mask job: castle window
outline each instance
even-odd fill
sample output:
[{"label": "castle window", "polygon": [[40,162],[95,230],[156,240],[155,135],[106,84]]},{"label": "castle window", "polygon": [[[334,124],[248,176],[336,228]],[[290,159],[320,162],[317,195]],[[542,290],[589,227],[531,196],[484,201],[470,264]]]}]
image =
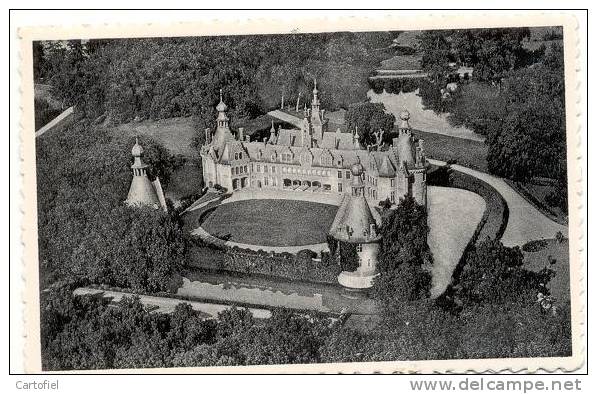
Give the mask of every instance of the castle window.
[{"label": "castle window", "polygon": [[274,173],[276,173],[276,167],[272,166],[271,168],[271,172]]},{"label": "castle window", "polygon": [[338,192],[342,192],[342,183],[338,183]]},{"label": "castle window", "polygon": [[247,173],[248,172],[247,169],[248,171],[248,167],[246,164],[244,167],[244,172]]},{"label": "castle window", "polygon": [[268,179],[266,176],[264,179],[264,185],[267,186],[268,186]]},{"label": "castle window", "polygon": [[390,201],[393,203],[395,203],[395,193],[393,190],[390,194]]},{"label": "castle window", "polygon": [[261,172],[261,167],[258,163],[257,166],[257,172]]},{"label": "castle window", "polygon": [[346,179],[350,179],[351,174],[349,170],[347,170],[346,173]]},{"label": "castle window", "polygon": [[338,173],[338,178],[341,179],[342,177],[342,171],[339,170]]},{"label": "castle window", "polygon": [[239,160],[242,160],[242,152],[241,152],[237,155],[239,156]]},{"label": "castle window", "polygon": [[264,172],[267,173],[268,173],[268,166],[266,165],[264,165]]},{"label": "castle window", "polygon": [[395,186],[395,179],[392,178],[390,181],[390,186],[393,187]]},{"label": "castle window", "polygon": [[357,244],[356,247],[356,251],[358,252],[362,252],[362,244]]}]

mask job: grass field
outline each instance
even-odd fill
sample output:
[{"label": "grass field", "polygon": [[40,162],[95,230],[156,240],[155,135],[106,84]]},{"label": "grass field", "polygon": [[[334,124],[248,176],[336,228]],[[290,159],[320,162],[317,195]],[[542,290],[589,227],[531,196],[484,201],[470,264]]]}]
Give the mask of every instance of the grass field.
[{"label": "grass field", "polygon": [[443,293],[451,281],[453,272],[461,258],[463,253],[483,216],[486,206],[485,201],[478,195],[465,190],[451,188],[428,186],[428,222],[430,229],[427,241],[433,255],[434,262],[432,269],[432,286],[431,293],[432,297],[436,297]]},{"label": "grass field", "polygon": [[[523,252],[525,257],[524,268],[534,271],[539,271],[545,267],[553,269],[556,273],[556,275],[549,284],[549,289],[558,302],[568,303],[570,300],[570,278],[568,240],[558,244],[555,239],[546,240],[546,246],[535,252]],[[555,265],[550,265],[548,261],[549,256],[553,257],[556,261]]]},{"label": "grass field", "polygon": [[326,236],[337,211],[337,207],[332,205],[290,200],[246,200],[222,205],[209,215],[202,225],[204,229],[213,235],[220,237],[226,237],[235,242],[271,246],[295,246],[326,242]]},{"label": "grass field", "polygon": [[146,120],[139,122],[133,122],[119,125],[115,130],[121,133],[123,132],[131,136],[143,135],[147,135],[160,142],[169,150],[171,154],[180,154],[189,157],[199,157],[198,152],[190,147],[190,145],[196,132],[190,117],[181,117],[177,118],[173,118],[157,120]]},{"label": "grass field", "polygon": [[417,137],[424,139],[424,146],[427,157],[445,161],[452,160],[456,160],[457,164],[472,168],[480,171],[487,172],[487,164],[486,159],[487,151],[487,147],[484,142],[470,140],[416,130],[412,133]]}]

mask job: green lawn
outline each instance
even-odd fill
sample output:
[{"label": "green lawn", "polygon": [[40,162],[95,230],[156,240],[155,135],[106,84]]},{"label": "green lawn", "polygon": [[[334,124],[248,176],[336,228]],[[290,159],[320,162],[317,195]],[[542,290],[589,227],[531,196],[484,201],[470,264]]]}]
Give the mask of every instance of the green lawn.
[{"label": "green lawn", "polygon": [[484,142],[476,141],[416,130],[412,133],[417,137],[424,139],[425,152],[428,158],[436,159],[446,161],[453,159],[458,164],[485,172],[488,172],[486,159],[487,153],[487,147]]},{"label": "green lawn", "polygon": [[221,237],[230,236],[229,240],[235,242],[271,246],[288,246],[305,245],[326,242],[326,237],[337,210],[336,206],[331,205],[290,200],[246,200],[222,205],[209,215],[202,225],[205,230],[214,235]]},{"label": "green lawn", "polygon": [[119,133],[124,133],[131,136],[143,135],[147,135],[160,142],[169,150],[171,154],[180,154],[187,157],[199,157],[198,151],[194,150],[190,145],[196,133],[191,117],[179,117],[173,118],[157,120],[146,120],[139,122],[133,122],[119,125],[114,130]]}]

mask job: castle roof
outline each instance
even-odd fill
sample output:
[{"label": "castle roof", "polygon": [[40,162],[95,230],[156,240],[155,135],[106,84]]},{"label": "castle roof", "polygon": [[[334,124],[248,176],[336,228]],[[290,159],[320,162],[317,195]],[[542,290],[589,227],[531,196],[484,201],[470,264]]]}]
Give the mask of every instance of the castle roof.
[{"label": "castle roof", "polygon": [[370,243],[377,242],[381,239],[381,235],[377,231],[377,225],[363,191],[364,186],[362,181],[363,167],[361,163],[357,162],[351,166],[352,178],[352,195],[348,196],[344,200],[330,231],[330,235],[336,239],[344,242],[355,243]]}]

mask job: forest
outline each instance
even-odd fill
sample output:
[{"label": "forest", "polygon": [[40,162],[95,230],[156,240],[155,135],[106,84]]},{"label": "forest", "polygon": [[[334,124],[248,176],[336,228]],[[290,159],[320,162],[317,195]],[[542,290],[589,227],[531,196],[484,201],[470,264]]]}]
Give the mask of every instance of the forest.
[{"label": "forest", "polygon": [[[421,36],[422,66],[431,76],[431,81],[421,84],[420,91],[424,105],[440,113],[448,113],[450,122],[457,126],[462,125],[486,137],[488,148],[487,163],[489,172],[516,181],[528,181],[537,177],[553,179],[557,182],[555,189],[546,202],[567,212],[566,126],[564,68],[564,54],[561,42],[556,41],[533,50],[525,49],[524,42],[529,39],[530,31],[527,27],[506,29],[441,30],[424,32]],[[466,77],[459,87],[446,98],[441,93],[448,83],[454,80],[453,69],[448,66],[452,63],[473,66],[474,72],[470,78]]]}]

